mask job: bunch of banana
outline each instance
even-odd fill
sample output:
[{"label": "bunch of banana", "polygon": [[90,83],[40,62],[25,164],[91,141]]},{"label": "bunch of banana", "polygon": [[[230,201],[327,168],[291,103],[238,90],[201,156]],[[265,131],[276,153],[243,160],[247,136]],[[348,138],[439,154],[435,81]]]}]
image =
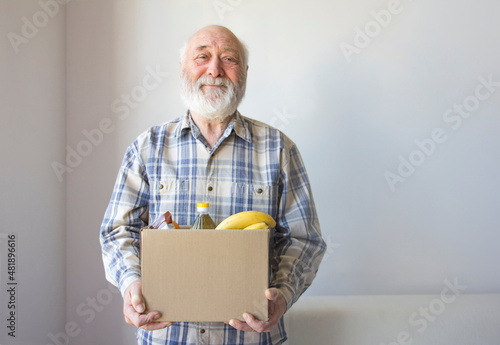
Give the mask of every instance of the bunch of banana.
[{"label": "bunch of banana", "polygon": [[276,224],[275,220],[269,215],[263,212],[257,211],[243,211],[235,214],[227,218],[219,224],[216,228],[217,230],[224,229],[263,229],[274,228]]}]

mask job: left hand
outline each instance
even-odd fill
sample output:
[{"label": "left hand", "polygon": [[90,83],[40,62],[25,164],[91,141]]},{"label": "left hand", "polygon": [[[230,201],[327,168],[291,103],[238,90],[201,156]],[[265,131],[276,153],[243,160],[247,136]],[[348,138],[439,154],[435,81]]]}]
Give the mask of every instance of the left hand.
[{"label": "left hand", "polygon": [[234,319],[230,320],[229,324],[236,329],[244,331],[261,332],[270,332],[278,322],[285,312],[287,307],[285,299],[279,289],[271,288],[265,291],[266,298],[268,299],[268,305],[269,321],[258,321],[255,317],[248,313],[243,314],[244,322]]}]

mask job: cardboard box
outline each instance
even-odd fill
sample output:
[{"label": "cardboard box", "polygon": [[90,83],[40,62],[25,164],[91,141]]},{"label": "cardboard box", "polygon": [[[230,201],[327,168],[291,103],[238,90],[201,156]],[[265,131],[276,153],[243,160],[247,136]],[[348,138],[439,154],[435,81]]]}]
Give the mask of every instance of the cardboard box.
[{"label": "cardboard box", "polygon": [[166,321],[221,322],[236,319],[242,320],[242,313],[249,312],[260,320],[268,320],[268,301],[264,294],[269,282],[269,246],[270,230],[168,230],[142,229],[141,234],[141,261],[143,293],[148,311],[157,310],[162,314],[161,320]]}]

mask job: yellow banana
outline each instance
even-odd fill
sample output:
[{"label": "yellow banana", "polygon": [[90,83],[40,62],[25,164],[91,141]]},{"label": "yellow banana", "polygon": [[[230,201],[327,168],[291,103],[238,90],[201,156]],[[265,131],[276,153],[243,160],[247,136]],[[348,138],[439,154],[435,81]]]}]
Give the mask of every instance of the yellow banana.
[{"label": "yellow banana", "polygon": [[256,223],[248,226],[243,229],[245,230],[264,229],[268,229],[269,228],[268,224],[264,222],[259,222],[261,223]]},{"label": "yellow banana", "polygon": [[269,228],[274,228],[276,224],[273,218],[269,215],[263,212],[257,211],[243,211],[230,216],[220,223],[215,229],[244,229],[250,225],[263,222],[267,224]]}]

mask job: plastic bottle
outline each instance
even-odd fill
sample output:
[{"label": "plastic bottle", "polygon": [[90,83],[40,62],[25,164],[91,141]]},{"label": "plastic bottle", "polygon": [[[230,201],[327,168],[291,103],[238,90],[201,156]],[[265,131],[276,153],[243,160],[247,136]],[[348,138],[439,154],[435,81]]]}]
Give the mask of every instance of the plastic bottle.
[{"label": "plastic bottle", "polygon": [[197,207],[198,214],[191,228],[192,229],[215,229],[215,224],[209,214],[209,203],[199,203],[198,202]]}]

